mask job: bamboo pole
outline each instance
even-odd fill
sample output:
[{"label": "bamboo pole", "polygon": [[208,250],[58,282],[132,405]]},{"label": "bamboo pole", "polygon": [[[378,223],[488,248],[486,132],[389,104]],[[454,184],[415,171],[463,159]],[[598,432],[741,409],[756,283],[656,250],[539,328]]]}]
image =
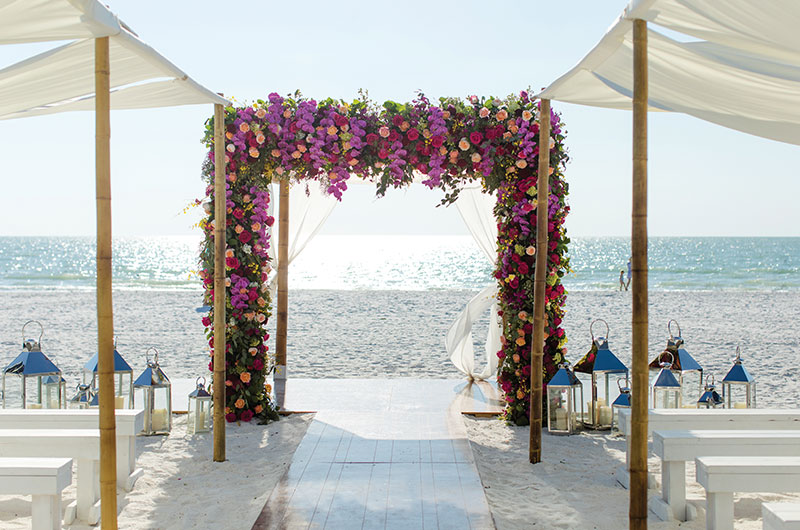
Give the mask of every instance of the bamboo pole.
[{"label": "bamboo pole", "polygon": [[540,103],[539,128],[539,141],[537,198],[536,250],[534,280],[534,323],[531,350],[531,383],[530,408],[529,461],[534,464],[542,461],[542,400],[545,311],[546,279],[548,239],[549,203],[550,103],[549,99],[542,99]]},{"label": "bamboo pole", "polygon": [[224,109],[222,104],[214,104],[214,133],[215,159],[214,204],[215,210],[214,241],[215,245],[214,256],[214,337],[213,392],[214,415],[213,420],[213,461],[224,462],[226,458],[225,420],[224,415],[225,404],[226,354],[226,304],[227,294],[225,282],[226,222],[227,201],[226,196],[226,171],[224,129]]},{"label": "bamboo pole", "polygon": [[95,105],[96,127],[96,240],[98,345],[98,369],[100,452],[100,488],[102,529],[107,530],[117,530],[116,471],[116,443],[114,369],[112,278],[112,234],[110,168],[110,80],[109,37],[95,38]]},{"label": "bamboo pole", "polygon": [[646,20],[633,20],[634,28],[633,68],[634,74],[633,126],[632,224],[632,366],[632,414],[629,523],[632,530],[647,529],[647,502],[648,480],[647,457],[648,389],[648,282],[647,251],[647,126],[648,92],[647,31]]},{"label": "bamboo pole", "polygon": [[289,188],[290,184],[288,180],[280,180],[279,185],[279,206],[280,210],[279,219],[277,294],[276,354],[276,364],[275,379],[286,379],[288,320],[288,273],[289,219]]}]

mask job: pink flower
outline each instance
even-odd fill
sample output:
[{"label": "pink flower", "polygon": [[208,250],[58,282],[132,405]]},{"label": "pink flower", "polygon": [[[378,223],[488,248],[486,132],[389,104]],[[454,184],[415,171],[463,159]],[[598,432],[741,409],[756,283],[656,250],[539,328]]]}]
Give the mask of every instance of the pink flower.
[{"label": "pink flower", "polygon": [[407,133],[407,136],[410,141],[414,141],[418,139],[419,137],[419,132],[415,129],[409,129]]},{"label": "pink flower", "polygon": [[459,142],[458,147],[463,151],[467,151],[470,147],[469,140],[468,142],[467,138],[462,138]]},{"label": "pink flower", "polygon": [[248,422],[252,420],[253,416],[253,412],[250,410],[244,410],[241,414],[241,421]]},{"label": "pink flower", "polygon": [[242,123],[241,123],[239,127],[240,131],[245,133],[250,131],[250,128],[248,123],[244,122]]},{"label": "pink flower", "polygon": [[474,163],[479,163],[481,160],[481,155],[478,153],[473,153],[471,157],[471,161]]},{"label": "pink flower", "polygon": [[241,243],[245,244],[249,242],[252,238],[252,236],[250,232],[246,231],[242,231],[239,235],[239,239]]},{"label": "pink flower", "polygon": [[207,316],[206,316],[202,318],[202,324],[206,327],[210,327],[211,325],[211,319]]},{"label": "pink flower", "polygon": [[232,412],[225,415],[225,418],[228,423],[231,423],[236,421],[236,414]]},{"label": "pink flower", "polygon": [[444,142],[444,137],[440,135],[436,135],[431,138],[431,145],[433,145],[433,147],[438,148],[442,147],[442,146]]},{"label": "pink flower", "polygon": [[490,112],[487,107],[483,107],[479,110],[479,114],[480,118],[486,118],[489,116]]},{"label": "pink flower", "polygon": [[389,134],[390,136],[390,131],[388,127],[386,126],[382,126],[379,130],[379,135],[384,138],[388,138]]},{"label": "pink flower", "polygon": [[474,145],[480,144],[483,139],[483,134],[477,131],[475,131],[470,134],[470,140]]},{"label": "pink flower", "polygon": [[266,111],[262,108],[260,108],[256,111],[255,115],[260,119],[263,119],[266,115]]}]

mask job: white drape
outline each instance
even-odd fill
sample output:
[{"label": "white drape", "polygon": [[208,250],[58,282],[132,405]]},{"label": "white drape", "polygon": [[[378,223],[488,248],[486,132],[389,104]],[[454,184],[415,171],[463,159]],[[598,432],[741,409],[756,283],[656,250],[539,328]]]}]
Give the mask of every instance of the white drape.
[{"label": "white drape", "polygon": [[[300,183],[292,183],[289,194],[289,233],[288,264],[290,265],[319,231],[338,202],[335,197],[326,193],[314,184],[307,185]],[[269,227],[271,244],[268,252],[272,262],[272,271],[270,275],[270,289],[273,294],[277,286],[277,273],[278,263],[276,250],[278,243],[277,230],[273,231],[279,224],[275,221],[273,227]],[[270,192],[269,212],[272,216],[279,197],[277,186],[271,184]]]},{"label": "white drape", "polygon": [[[446,349],[452,362],[457,369],[472,379],[487,379],[497,372],[498,362],[497,353],[500,349],[501,321],[498,315],[497,297],[498,291],[496,282],[492,282],[469,301],[448,330],[445,341]],[[495,197],[483,193],[479,187],[469,187],[462,190],[456,203],[459,212],[478,246],[487,258],[494,264],[497,253],[496,246],[497,234],[496,221],[493,212]],[[472,325],[487,309],[491,309],[486,343],[487,365],[482,371],[475,370],[475,355],[473,347]]]}]

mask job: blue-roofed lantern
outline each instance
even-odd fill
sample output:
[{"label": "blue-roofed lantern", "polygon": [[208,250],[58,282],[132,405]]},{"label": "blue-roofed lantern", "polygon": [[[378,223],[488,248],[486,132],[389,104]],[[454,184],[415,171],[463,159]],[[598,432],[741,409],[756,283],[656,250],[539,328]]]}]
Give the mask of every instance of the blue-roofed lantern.
[{"label": "blue-roofed lantern", "polygon": [[95,396],[90,385],[82,384],[77,385],[77,393],[69,401],[69,409],[86,409],[90,408],[92,402],[95,398]]},{"label": "blue-roofed lantern", "polygon": [[619,430],[619,410],[623,408],[627,409],[631,409],[631,393],[629,380],[627,374],[625,378],[619,378],[617,381],[619,392],[619,394],[612,404],[612,429]]},{"label": "blue-roofed lantern", "polygon": [[[133,408],[133,370],[116,349],[116,336],[114,342],[114,367],[115,393],[115,409]],[[83,384],[90,385],[94,394],[98,394],[98,355],[96,352],[84,366],[83,371]]]},{"label": "blue-roofed lantern", "polygon": [[[553,434],[568,435],[575,433],[582,423],[584,414],[582,383],[569,368],[569,363],[561,363],[556,373],[547,385],[548,431]],[[580,406],[580,412],[577,411]]]},{"label": "blue-roofed lantern", "polygon": [[[2,380],[2,408],[6,407],[7,394],[6,381],[7,377],[17,377],[20,381],[20,387],[21,407],[27,409],[40,409],[49,407],[50,403],[46,398],[44,390],[44,380],[51,376],[61,378],[62,372],[41,350],[41,341],[43,334],[43,326],[37,321],[28,321],[23,326],[22,333],[23,337],[22,352],[3,369]],[[25,329],[31,323],[39,324],[40,332],[38,340],[26,338]],[[55,404],[59,409],[65,397],[61,396]]]},{"label": "blue-roofed lantern", "polygon": [[211,418],[212,396],[205,388],[205,378],[199,376],[196,381],[196,389],[190,393],[188,398],[187,431],[188,434],[193,434],[210,431],[211,425]]},{"label": "blue-roofed lantern", "polygon": [[[613,416],[611,406],[610,377],[615,374],[628,374],[628,369],[609,348],[608,341],[609,328],[606,320],[598,319],[591,323],[590,330],[592,345],[589,351],[573,368],[576,373],[591,374],[591,381],[592,395],[591,400],[588,404],[589,411],[586,420],[586,425],[593,429],[611,429]],[[593,331],[593,327],[598,321],[606,325],[606,335],[595,337]],[[600,397],[598,387],[605,393]]]},{"label": "blue-roofed lantern", "polygon": [[737,346],[735,359],[732,367],[722,381],[723,397],[726,408],[756,408],[756,381],[742,363],[740,347]]},{"label": "blue-roofed lantern", "polygon": [[724,400],[716,390],[714,375],[710,375],[706,378],[706,382],[703,393],[697,403],[697,408],[723,408]]},{"label": "blue-roofed lantern", "polygon": [[[667,345],[664,351],[651,361],[649,365],[651,372],[657,372],[660,368],[662,363],[667,360],[667,354],[672,355],[672,370],[681,386],[682,392],[682,402],[693,403],[701,396],[704,390],[703,381],[703,368],[684,347],[684,341],[681,336],[681,330],[677,321],[673,319],[668,322],[668,328],[669,336],[667,340]],[[677,336],[673,332],[671,327],[673,323],[677,326]],[[696,395],[694,389],[698,389]]]},{"label": "blue-roofed lantern", "polygon": [[[169,434],[172,425],[171,396],[171,384],[169,379],[160,367],[158,360],[159,351],[155,348],[149,348],[146,353],[146,368],[133,383],[134,389],[134,403],[144,410],[144,429],[143,434],[147,435],[160,434]],[[153,352],[153,360],[150,359],[150,352]]]},{"label": "blue-roofed lantern", "polygon": [[43,387],[45,395],[45,402],[48,408],[54,409],[67,407],[67,403],[66,380],[60,375],[50,375],[43,379]]},{"label": "blue-roofed lantern", "polygon": [[682,400],[680,383],[672,371],[672,354],[667,352],[666,356],[670,359],[661,363],[661,368],[652,386],[653,394],[653,408],[681,408]]}]

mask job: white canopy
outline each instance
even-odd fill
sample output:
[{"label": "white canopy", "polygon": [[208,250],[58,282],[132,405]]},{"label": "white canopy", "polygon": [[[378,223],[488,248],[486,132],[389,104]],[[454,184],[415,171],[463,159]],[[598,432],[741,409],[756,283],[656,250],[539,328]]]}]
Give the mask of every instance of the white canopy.
[{"label": "white canopy", "polygon": [[78,39],[0,70],[0,120],[77,110],[92,110],[94,106],[94,37],[110,36],[111,109],[132,109],[210,103],[229,104],[227,100],[200,85],[152,48],[143,42],[112,14],[95,0],[0,0],[0,44],[7,43],[73,39]]},{"label": "white canopy", "polygon": [[539,97],[584,105],[624,109],[631,108],[633,80],[632,67],[633,19],[641,18],[670,29],[709,40],[682,43],[656,31],[651,25],[648,30],[649,104],[651,110],[679,112],[758,136],[800,145],[800,40],[790,37],[795,31],[792,22],[800,19],[800,3],[787,0],[771,2],[768,7],[743,0],[722,3],[709,0],[634,0],[597,45],[576,66],[545,89]]}]

